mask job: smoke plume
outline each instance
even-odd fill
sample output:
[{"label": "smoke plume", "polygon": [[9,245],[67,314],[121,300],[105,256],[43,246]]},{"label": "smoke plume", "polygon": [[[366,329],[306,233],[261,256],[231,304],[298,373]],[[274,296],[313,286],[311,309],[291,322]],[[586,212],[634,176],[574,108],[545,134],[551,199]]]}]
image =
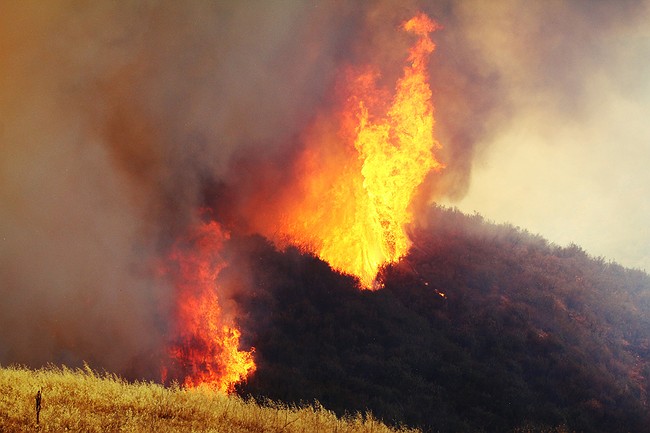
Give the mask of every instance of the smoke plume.
[{"label": "smoke plume", "polygon": [[[62,0],[42,4],[34,2],[7,2],[0,15],[0,330],[0,362],[38,366],[50,362],[77,365],[86,360],[92,366],[137,377],[157,377],[165,349],[173,288],[157,275],[157,263],[177,237],[198,220],[198,208],[207,206],[231,230],[247,229],[253,198],[282,191],[293,181],[286,165],[299,151],[303,130],[333,104],[338,74],[350,65],[376,64],[383,72],[382,81],[391,86],[397,76],[409,41],[395,32],[400,23],[421,9],[444,27],[433,36],[437,49],[431,60],[431,84],[437,121],[435,135],[443,146],[440,158],[447,168],[428,179],[423,199],[460,198],[467,192],[476,149],[500,133],[509,115],[529,103],[526,91],[551,83],[553,110],[584,112],[586,89],[573,81],[582,64],[563,63],[560,57],[534,57],[535,51],[547,54],[560,45],[574,54],[592,47],[583,29],[597,27],[607,35],[616,33],[639,7],[630,1],[615,11],[604,2],[567,4],[560,2],[532,6],[510,1],[489,7],[480,2],[430,1],[207,2],[203,1],[103,2],[82,3]],[[579,16],[574,34],[552,36],[555,27],[565,30]],[[523,55],[525,71],[516,60]],[[549,58],[555,62],[535,64]]]}]

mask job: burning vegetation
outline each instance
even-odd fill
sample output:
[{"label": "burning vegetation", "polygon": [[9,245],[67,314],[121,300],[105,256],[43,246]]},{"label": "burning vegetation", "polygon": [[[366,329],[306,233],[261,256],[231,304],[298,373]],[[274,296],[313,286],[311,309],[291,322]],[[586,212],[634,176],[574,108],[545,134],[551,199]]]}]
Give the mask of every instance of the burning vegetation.
[{"label": "burning vegetation", "polygon": [[[430,172],[441,167],[433,153],[439,146],[433,135],[434,124],[432,94],[428,81],[428,57],[436,47],[428,35],[437,27],[425,14],[419,14],[402,24],[402,29],[417,36],[417,40],[409,52],[407,62],[392,94],[376,85],[381,73],[374,68],[349,69],[343,79],[340,107],[327,117],[318,119],[305,136],[304,148],[296,164],[298,188],[292,188],[276,219],[266,219],[260,231],[281,245],[291,244],[313,253],[337,270],[358,277],[363,288],[372,289],[381,285],[376,279],[380,269],[387,264],[396,262],[407,253],[410,243],[406,230],[413,218],[413,199],[418,188]],[[333,124],[337,131],[330,134],[326,124]]]},{"label": "burning vegetation", "polygon": [[[8,3],[0,16],[0,199],[0,360],[1,364],[90,366],[136,380],[159,380],[185,388],[210,387],[218,398],[234,393],[298,403],[317,399],[340,414],[370,410],[385,421],[442,431],[511,431],[526,422],[542,430],[565,424],[578,431],[641,431],[646,426],[650,369],[648,275],[589,258],[578,250],[555,247],[534,237],[429,206],[431,200],[462,197],[467,191],[476,144],[488,144],[506,132],[508,122],[531,121],[543,131],[601,100],[602,49],[618,44],[631,22],[646,29],[639,6],[555,2],[532,5],[509,2],[498,9],[481,1],[407,1],[263,2],[51,2],[39,10]],[[540,114],[540,103],[560,116]],[[448,29],[439,33],[431,16]],[[616,55],[608,62],[628,65]]]},{"label": "burning vegetation", "polygon": [[[239,348],[241,334],[231,314],[226,314],[220,303],[220,295],[219,274],[227,264],[222,256],[223,245],[229,236],[215,221],[200,224],[186,239],[181,239],[175,244],[168,261],[166,272],[172,276],[176,290],[175,332],[169,352],[183,384],[188,387],[203,385],[225,392],[231,392],[236,384],[255,371],[255,364],[253,360],[253,349],[244,352]],[[164,381],[168,373],[167,366],[163,370]]]},{"label": "burning vegetation", "polygon": [[[401,25],[401,29],[418,37],[409,51],[403,71],[395,86],[394,94],[378,86],[379,71],[372,67],[346,69],[342,82],[339,106],[328,116],[318,118],[305,134],[304,146],[294,165],[297,180],[278,200],[270,203],[271,209],[257,209],[256,229],[283,248],[292,245],[316,255],[338,271],[355,276],[363,289],[379,288],[378,273],[387,264],[395,263],[405,256],[410,246],[407,228],[413,219],[413,200],[418,188],[430,172],[442,167],[433,154],[440,147],[433,135],[434,124],[432,94],[428,80],[428,57],[436,48],[429,35],[437,25],[421,12]],[[227,392],[256,370],[252,351],[239,350],[241,331],[237,328],[235,311],[226,318],[220,304],[218,273],[227,265],[220,253],[228,235],[217,221],[210,221],[195,228],[189,239],[176,244],[170,257],[177,270],[174,274],[176,293],[176,332],[169,352],[186,386],[206,385]],[[334,125],[337,131],[330,135],[325,125]]]}]

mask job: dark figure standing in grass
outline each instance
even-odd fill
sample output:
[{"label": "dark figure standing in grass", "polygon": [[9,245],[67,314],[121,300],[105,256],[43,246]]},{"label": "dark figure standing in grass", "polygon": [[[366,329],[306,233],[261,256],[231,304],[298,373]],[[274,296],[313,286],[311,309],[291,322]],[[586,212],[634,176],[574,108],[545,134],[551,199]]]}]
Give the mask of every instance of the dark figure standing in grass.
[{"label": "dark figure standing in grass", "polygon": [[39,425],[40,421],[40,415],[41,405],[42,395],[41,390],[38,390],[35,400],[36,420],[36,424]]}]

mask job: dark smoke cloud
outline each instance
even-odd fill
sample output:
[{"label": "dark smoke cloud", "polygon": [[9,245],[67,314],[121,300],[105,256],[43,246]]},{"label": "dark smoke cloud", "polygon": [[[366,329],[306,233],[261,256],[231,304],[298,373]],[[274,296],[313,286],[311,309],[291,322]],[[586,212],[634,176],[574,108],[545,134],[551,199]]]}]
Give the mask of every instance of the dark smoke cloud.
[{"label": "dark smoke cloud", "polygon": [[[580,50],[583,26],[624,25],[623,16],[635,13],[633,2],[615,14],[622,19],[611,22],[606,1],[593,8],[577,3],[554,2],[549,9],[510,1],[487,7],[487,2],[349,1],[197,1],[102,2],[4,2],[0,18],[0,363],[18,362],[36,366],[49,362],[77,365],[84,360],[94,366],[135,376],[156,377],[165,346],[173,289],[156,275],[156,263],[176,237],[197,220],[197,208],[207,202],[224,214],[252,191],[281,187],[292,179],[285,169],[300,142],[301,131],[333,102],[337,74],[347,65],[373,64],[383,71],[385,84],[391,84],[399,74],[410,38],[395,33],[399,23],[423,9],[445,27],[433,35],[438,47],[431,60],[431,77],[437,121],[436,134],[443,146],[441,158],[448,168],[431,178],[428,190],[435,197],[462,197],[467,190],[477,142],[495,134],[519,101],[507,89],[514,75],[512,59],[521,54],[533,58],[528,46],[553,50],[545,28],[581,16],[572,50]],[[499,18],[509,16],[521,25],[540,28],[522,41],[515,35],[499,33]],[[506,54],[485,47],[486,38],[514,38],[520,49]],[[554,85],[555,92],[576,105],[573,82],[569,78]],[[532,75],[540,86],[563,63],[559,60]],[[491,21],[482,19],[486,8],[504,9],[501,15],[487,14]]]},{"label": "dark smoke cloud", "polygon": [[96,87],[98,82],[125,65],[136,51],[126,42],[131,29],[137,26],[137,19],[102,5],[86,10],[69,4],[50,2],[46,5],[27,2],[4,3],[0,26],[1,53],[0,80],[0,203],[0,363],[17,362],[35,366],[50,362],[78,365],[82,360],[116,371],[141,374],[140,365],[153,366],[162,342],[157,312],[167,302],[165,290],[159,290],[148,276],[146,262],[141,260],[153,254],[152,246],[146,235],[149,227],[141,201],[147,192],[130,182],[114,165],[106,139],[93,120],[94,112],[103,105]]},{"label": "dark smoke cloud", "polygon": [[0,363],[17,362],[35,366],[48,362],[78,364],[87,360],[92,366],[139,376],[156,376],[165,346],[173,289],[156,276],[155,265],[171,242],[195,220],[204,184],[224,179],[234,155],[254,153],[270,160],[282,160],[294,137],[326,101],[339,65],[359,52],[352,42],[371,24],[366,23],[374,11],[384,10],[391,3],[321,2],[308,3],[284,2],[92,2],[54,1],[45,5],[29,2],[5,3],[0,19],[0,165],[0,330]]}]

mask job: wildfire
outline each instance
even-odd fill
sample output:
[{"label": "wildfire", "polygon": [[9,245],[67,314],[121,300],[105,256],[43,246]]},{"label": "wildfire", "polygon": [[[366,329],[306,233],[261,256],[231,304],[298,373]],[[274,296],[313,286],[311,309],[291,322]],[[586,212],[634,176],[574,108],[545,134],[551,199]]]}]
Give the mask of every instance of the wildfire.
[{"label": "wildfire", "polygon": [[[379,73],[373,69],[349,70],[344,76],[343,95],[339,109],[319,117],[303,135],[304,149],[291,168],[297,181],[285,191],[276,191],[251,201],[252,227],[281,245],[294,244],[316,254],[339,271],[357,276],[363,287],[369,289],[381,286],[376,280],[382,265],[399,261],[412,245],[405,228],[413,221],[412,202],[417,189],[432,170],[442,168],[432,153],[440,146],[433,137],[434,118],[427,72],[427,59],[436,47],[428,35],[437,27],[426,15],[420,14],[402,24],[402,29],[416,35],[418,39],[409,51],[407,60],[393,94],[378,86]],[[221,254],[228,235],[216,221],[197,226],[187,239],[177,242],[169,259],[169,265],[176,289],[176,325],[173,342],[169,351],[186,386],[206,385],[227,393],[256,370],[252,351],[239,350],[241,333],[235,324],[233,311],[224,312],[220,298],[224,290],[219,285],[219,274],[227,266]]]},{"label": "wildfire", "polygon": [[219,303],[217,278],[226,264],[221,256],[224,242],[228,239],[228,234],[222,230],[217,222],[202,223],[189,237],[187,244],[179,242],[175,245],[170,258],[172,264],[176,290],[176,337],[169,351],[170,355],[179,365],[184,377],[184,385],[190,387],[202,385],[225,392],[232,392],[235,385],[254,372],[256,367],[253,358],[254,349],[247,351],[239,350],[241,332],[226,318]]},{"label": "wildfire", "polygon": [[371,69],[350,71],[346,76],[342,106],[333,116],[321,116],[305,134],[305,148],[295,168],[299,187],[284,198],[278,221],[264,221],[262,231],[281,244],[294,244],[314,253],[339,271],[357,276],[364,288],[377,288],[376,276],[383,265],[396,262],[406,254],[411,244],[405,229],[413,219],[411,206],[416,191],[430,171],[442,167],[432,153],[439,145],[433,136],[434,123],[432,97],[427,76],[427,59],[436,47],[428,34],[436,29],[436,24],[422,13],[402,24],[402,29],[419,37],[411,48],[401,76],[397,82],[393,96],[377,86],[378,72]]}]

